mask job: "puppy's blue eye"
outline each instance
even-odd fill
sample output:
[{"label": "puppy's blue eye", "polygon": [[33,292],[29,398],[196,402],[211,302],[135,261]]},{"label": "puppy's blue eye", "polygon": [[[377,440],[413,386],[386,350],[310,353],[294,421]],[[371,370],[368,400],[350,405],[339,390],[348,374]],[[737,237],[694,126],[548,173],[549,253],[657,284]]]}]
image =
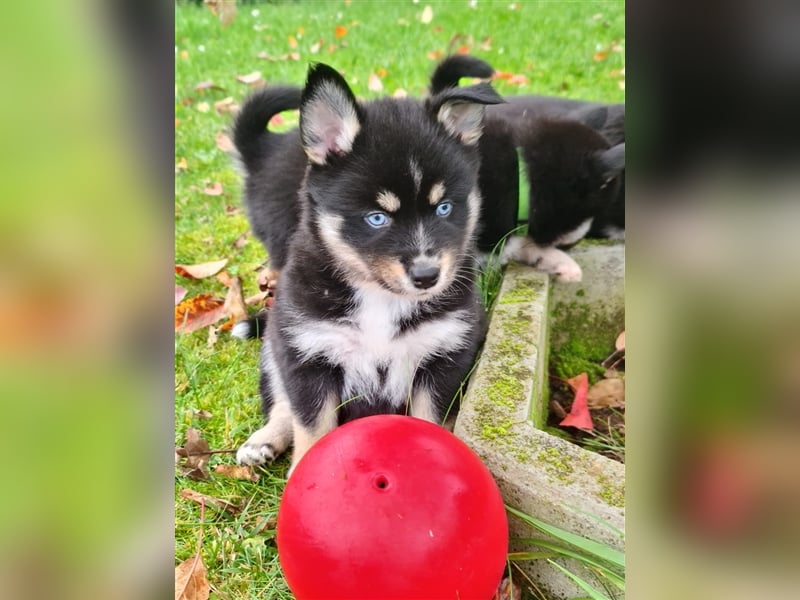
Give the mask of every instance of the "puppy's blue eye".
[{"label": "puppy's blue eye", "polygon": [[443,217],[449,215],[452,211],[452,204],[449,202],[443,202],[438,204],[436,208],[436,215]]},{"label": "puppy's blue eye", "polygon": [[389,216],[385,213],[381,212],[372,212],[365,216],[366,222],[371,226],[375,228],[380,228],[385,226],[389,224],[390,220]]}]

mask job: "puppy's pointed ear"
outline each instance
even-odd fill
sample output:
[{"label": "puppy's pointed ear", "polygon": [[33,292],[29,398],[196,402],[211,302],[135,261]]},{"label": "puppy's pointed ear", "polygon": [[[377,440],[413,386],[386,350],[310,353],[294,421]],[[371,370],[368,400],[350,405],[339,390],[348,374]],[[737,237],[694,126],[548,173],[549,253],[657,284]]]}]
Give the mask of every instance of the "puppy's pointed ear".
[{"label": "puppy's pointed ear", "polygon": [[319,63],[310,67],[305,88],[301,99],[299,124],[303,148],[309,160],[314,164],[325,165],[331,156],[344,156],[352,150],[353,143],[361,128],[361,118],[360,111],[353,93],[339,73],[329,66]]},{"label": "puppy's pointed ear", "polygon": [[603,151],[597,153],[596,156],[604,175],[603,176],[607,182],[620,174],[625,167],[625,143],[623,142]]},{"label": "puppy's pointed ear", "polygon": [[476,145],[481,135],[486,105],[503,103],[504,101],[489,84],[483,83],[474,86],[448,89],[428,100],[429,106],[437,121],[441,123],[449,133],[467,145]]}]

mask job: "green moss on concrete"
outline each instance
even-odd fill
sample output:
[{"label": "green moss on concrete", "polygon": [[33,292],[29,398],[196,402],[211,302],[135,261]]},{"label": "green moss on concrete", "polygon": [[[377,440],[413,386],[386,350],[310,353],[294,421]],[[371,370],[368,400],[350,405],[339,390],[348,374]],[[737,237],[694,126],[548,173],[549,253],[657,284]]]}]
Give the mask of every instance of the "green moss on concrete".
[{"label": "green moss on concrete", "polygon": [[528,303],[536,301],[544,289],[544,282],[538,278],[526,277],[516,277],[514,280],[514,286],[510,289],[505,290],[502,295],[499,302],[500,304],[523,303]]},{"label": "green moss on concrete", "polygon": [[592,311],[590,306],[576,302],[559,304],[554,308],[552,315],[553,334],[551,338],[553,342],[550,351],[550,371],[557,376],[566,379],[585,372],[589,375],[590,382],[594,383],[603,376],[604,369],[600,364],[614,349],[614,340],[624,326],[624,309],[620,308],[608,316],[601,310]]},{"label": "green moss on concrete", "polygon": [[543,448],[536,456],[535,460],[543,466],[547,474],[562,483],[569,483],[573,480],[574,468],[572,464],[567,461],[570,459],[554,447]]},{"label": "green moss on concrete", "polygon": [[622,484],[610,482],[606,477],[600,476],[597,481],[600,488],[598,496],[610,506],[625,508],[625,498],[624,487]]}]

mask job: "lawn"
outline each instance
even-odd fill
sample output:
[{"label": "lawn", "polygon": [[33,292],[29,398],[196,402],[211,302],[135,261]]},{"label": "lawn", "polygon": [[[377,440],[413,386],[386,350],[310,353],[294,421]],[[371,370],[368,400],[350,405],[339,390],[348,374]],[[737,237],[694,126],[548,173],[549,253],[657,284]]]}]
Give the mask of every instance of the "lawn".
[{"label": "lawn", "polygon": [[[412,95],[424,95],[429,75],[438,59],[452,52],[469,52],[489,62],[504,75],[495,84],[501,94],[535,93],[601,101],[624,101],[624,2],[611,2],[376,2],[348,1],[239,4],[236,19],[225,29],[207,7],[190,2],[175,5],[175,261],[185,265],[227,258],[226,272],[242,277],[245,296],[257,293],[256,270],[265,260],[264,249],[251,234],[240,203],[241,178],[219,143],[232,118],[223,108],[231,102],[240,103],[252,88],[237,78],[259,71],[265,82],[302,84],[309,62],[325,62],[342,71],[358,96],[368,98],[403,90]],[[214,598],[292,598],[279,570],[273,529],[288,462],[286,458],[258,471],[260,479],[255,482],[224,477],[214,472],[215,466],[235,462],[232,453],[212,454],[206,481],[176,475],[175,513],[176,563],[195,555],[199,544]],[[261,421],[257,388],[259,343],[234,340],[222,331],[214,342],[207,329],[175,337],[175,444],[182,447],[188,427],[197,429],[213,450],[234,450]],[[189,297],[206,292],[224,297],[226,289],[215,277],[191,281],[176,275],[176,283],[187,289]],[[232,504],[226,511],[207,504],[202,516],[200,504],[181,495],[186,488]],[[286,115],[286,127],[296,123],[296,116]]]}]

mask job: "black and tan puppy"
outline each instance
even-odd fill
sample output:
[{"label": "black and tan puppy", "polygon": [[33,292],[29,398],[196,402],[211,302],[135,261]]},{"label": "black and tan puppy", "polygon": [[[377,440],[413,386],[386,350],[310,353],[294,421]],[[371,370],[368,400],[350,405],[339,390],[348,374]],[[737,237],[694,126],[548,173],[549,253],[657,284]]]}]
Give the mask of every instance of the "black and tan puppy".
[{"label": "black and tan puppy", "polygon": [[298,195],[300,221],[290,239],[262,349],[261,391],[267,424],[253,434],[237,451],[238,462],[253,464],[268,462],[294,444],[292,468],[319,437],[345,421],[373,414],[402,412],[441,424],[471,366],[484,334],[485,316],[474,285],[474,243],[481,203],[477,176],[480,163],[478,147],[486,105],[502,101],[488,84],[447,89],[424,100],[387,98],[364,103],[356,100],[343,78],[334,69],[320,64],[311,68],[300,100],[300,126],[292,145],[286,136],[285,170],[302,169],[305,174]]}]

